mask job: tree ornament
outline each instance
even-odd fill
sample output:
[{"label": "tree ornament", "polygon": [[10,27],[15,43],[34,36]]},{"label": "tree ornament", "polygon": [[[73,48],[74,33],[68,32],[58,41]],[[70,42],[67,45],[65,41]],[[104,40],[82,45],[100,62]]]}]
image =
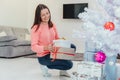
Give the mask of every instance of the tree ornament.
[{"label": "tree ornament", "polygon": [[113,22],[106,22],[104,26],[104,27],[106,30],[110,30],[111,31],[115,29],[115,26]]},{"label": "tree ornament", "polygon": [[103,63],[104,60],[105,62],[106,57],[105,53],[101,52],[103,51],[98,51],[97,53],[96,51],[95,57],[95,61],[97,61],[99,63]]}]

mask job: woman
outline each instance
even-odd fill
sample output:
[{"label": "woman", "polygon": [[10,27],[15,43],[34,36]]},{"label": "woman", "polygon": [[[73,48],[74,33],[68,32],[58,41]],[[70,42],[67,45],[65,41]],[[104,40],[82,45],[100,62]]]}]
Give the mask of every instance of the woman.
[{"label": "woman", "polygon": [[[36,9],[34,21],[33,26],[31,28],[31,49],[35,52],[37,53],[39,63],[42,65],[43,65],[50,69],[56,69],[60,70],[60,75],[63,76],[69,76],[69,74],[65,71],[71,69],[73,65],[73,63],[71,61],[67,60],[59,60],[57,59],[53,62],[51,61],[50,56],[50,52],[54,52],[54,49],[52,44],[53,42],[53,40],[59,39],[58,32],[57,32],[55,24],[53,24],[51,20],[51,16],[50,11],[47,6],[43,4],[39,4]],[[45,67],[44,69],[44,73],[46,71]],[[73,44],[72,46],[74,47]]]}]

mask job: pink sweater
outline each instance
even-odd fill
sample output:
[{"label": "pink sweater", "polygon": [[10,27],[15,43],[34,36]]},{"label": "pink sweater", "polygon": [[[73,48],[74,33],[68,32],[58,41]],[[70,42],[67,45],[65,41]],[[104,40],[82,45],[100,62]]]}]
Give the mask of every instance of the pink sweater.
[{"label": "pink sweater", "polygon": [[37,31],[35,31],[37,27],[37,25],[34,26],[31,30],[31,47],[32,51],[36,52],[38,57],[41,57],[46,55],[49,54],[49,51],[44,51],[44,46],[46,46],[54,42],[52,41],[59,38],[58,35],[58,33],[56,29],[56,27],[54,24],[53,27],[49,29],[48,25],[42,24],[41,24]]}]

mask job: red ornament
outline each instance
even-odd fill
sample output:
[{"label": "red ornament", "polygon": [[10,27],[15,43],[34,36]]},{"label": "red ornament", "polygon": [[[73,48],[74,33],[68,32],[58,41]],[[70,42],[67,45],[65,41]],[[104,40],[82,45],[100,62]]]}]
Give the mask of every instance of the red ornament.
[{"label": "red ornament", "polygon": [[106,22],[104,26],[104,28],[111,31],[115,29],[115,26],[113,22]]}]

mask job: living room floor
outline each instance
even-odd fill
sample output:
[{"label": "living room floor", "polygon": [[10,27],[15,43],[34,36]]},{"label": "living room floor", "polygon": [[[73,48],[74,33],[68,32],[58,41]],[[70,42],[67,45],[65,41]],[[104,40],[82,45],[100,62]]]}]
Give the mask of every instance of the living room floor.
[{"label": "living room floor", "polygon": [[[44,77],[42,76],[42,72],[40,68],[40,64],[38,62],[37,58],[20,57],[18,58],[8,59],[0,58],[0,80],[73,80],[72,78],[62,77],[59,76],[59,70],[50,70],[49,68],[49,72],[53,75],[50,77]],[[74,66],[73,67],[71,70],[68,70],[68,73],[73,74],[71,73],[77,71],[77,63],[79,63],[79,61],[73,61]],[[117,64],[117,77],[118,75],[120,79],[120,64]]]},{"label": "living room floor", "polygon": [[[53,75],[50,77],[46,77],[48,78],[43,77],[42,74],[39,63],[38,64],[37,58],[27,58],[22,57],[18,58],[8,59],[0,58],[0,80],[73,80],[70,78],[64,77],[60,77],[59,75],[59,71],[57,70],[49,70],[49,72]],[[73,68],[67,72],[71,73],[70,74],[75,71],[77,70],[77,65],[75,65],[79,62],[73,62],[74,64]]]}]

